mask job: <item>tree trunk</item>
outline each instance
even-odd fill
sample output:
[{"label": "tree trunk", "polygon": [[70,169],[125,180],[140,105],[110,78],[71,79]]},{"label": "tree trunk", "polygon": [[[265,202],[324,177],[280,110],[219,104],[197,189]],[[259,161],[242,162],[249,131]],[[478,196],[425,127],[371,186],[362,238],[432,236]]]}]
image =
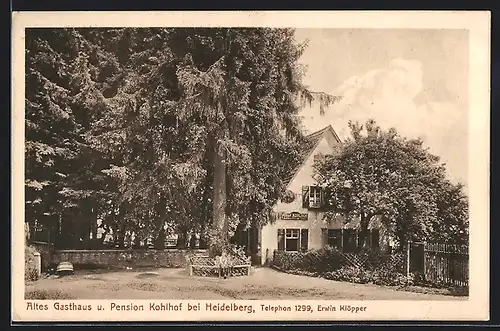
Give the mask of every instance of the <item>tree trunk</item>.
[{"label": "tree trunk", "polygon": [[367,237],[369,222],[372,216],[362,214],[361,217],[360,224],[359,241],[360,247],[358,248],[366,248],[367,244]]},{"label": "tree trunk", "polygon": [[189,248],[194,249],[196,248],[196,234],[194,233],[192,233],[190,239],[189,244]]},{"label": "tree trunk", "polygon": [[137,232],[134,239],[133,248],[137,249],[141,249],[141,242],[142,238],[140,237],[138,233]]},{"label": "tree trunk", "polygon": [[86,220],[84,216],[80,216],[81,218],[81,225],[79,228],[79,234],[80,244],[80,248],[87,249],[89,249],[90,235],[91,230],[92,226],[92,220],[87,219]]},{"label": "tree trunk", "polygon": [[398,222],[400,224],[400,228],[397,234],[397,235],[399,242],[398,252],[403,252],[407,241],[409,237],[408,235],[409,233],[409,227],[407,219],[408,219],[408,216],[404,216],[406,217],[400,219]]},{"label": "tree trunk", "polygon": [[214,179],[213,186],[214,190],[213,205],[213,223],[218,235],[220,241],[221,240],[220,244],[224,247],[227,241],[226,224],[226,166],[222,151],[217,142],[213,155],[214,173]]},{"label": "tree trunk", "polygon": [[165,247],[165,231],[163,227],[160,227],[159,231],[154,244],[156,250],[163,250]]},{"label": "tree trunk", "polygon": [[125,240],[125,231],[123,227],[121,227],[119,232],[117,236],[118,237],[117,240],[118,248],[121,249],[125,248],[125,244],[124,246]]},{"label": "tree trunk", "polygon": [[185,249],[186,247],[187,234],[187,230],[185,229],[182,229],[178,235],[177,243],[176,247],[179,249]]},{"label": "tree trunk", "polygon": [[249,244],[250,248],[250,254],[252,263],[256,263],[260,260],[259,249],[259,234],[257,224],[256,225],[257,222],[253,220],[250,229],[249,228],[250,234],[250,240]]},{"label": "tree trunk", "polygon": [[205,186],[203,192],[203,206],[200,212],[200,234],[199,249],[207,249],[210,243],[209,232],[208,231],[213,223],[213,217],[212,213],[213,203],[213,173],[213,155],[212,157],[214,141],[211,136],[207,142],[207,149],[205,157],[206,161],[207,176],[204,183]]},{"label": "tree trunk", "polygon": [[97,221],[97,209],[96,207],[92,207],[91,214],[91,235],[92,233],[91,248],[94,249],[98,247],[98,245],[99,241],[97,237],[97,228],[98,230]]},{"label": "tree trunk", "polygon": [[398,235],[399,244],[398,249],[399,252],[403,252],[405,247],[405,245],[407,240],[405,230],[401,231],[400,232]]},{"label": "tree trunk", "polygon": [[200,249],[206,249],[208,244],[206,230],[207,232],[207,230],[204,222],[201,227],[200,233],[199,246]]}]

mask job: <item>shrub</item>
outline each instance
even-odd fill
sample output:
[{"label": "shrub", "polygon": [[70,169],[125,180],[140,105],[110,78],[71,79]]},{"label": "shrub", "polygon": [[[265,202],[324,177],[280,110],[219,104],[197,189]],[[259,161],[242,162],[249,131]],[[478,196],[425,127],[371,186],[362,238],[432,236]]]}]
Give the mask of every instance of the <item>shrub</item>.
[{"label": "shrub", "polygon": [[413,285],[414,281],[414,276],[411,272],[408,277],[404,274],[392,270],[378,269],[373,272],[372,276],[372,280],[373,284],[379,285],[396,286],[400,286]]},{"label": "shrub", "polygon": [[366,269],[349,266],[350,267],[343,267],[337,270],[325,272],[321,274],[321,277],[332,280],[363,284],[372,283],[377,285],[396,286],[401,286],[412,285],[414,281],[414,275],[412,274],[408,277],[401,273],[389,270],[366,270]]},{"label": "shrub", "polygon": [[247,257],[245,249],[243,246],[239,246],[231,244],[229,247],[228,252],[229,250],[229,254],[238,260],[247,260]]},{"label": "shrub", "polygon": [[446,289],[450,291],[453,295],[462,296],[468,296],[469,289],[467,285],[462,286],[451,284],[447,282],[439,280],[435,280],[431,281],[425,279],[424,274],[420,272],[414,274],[413,285],[415,285],[429,288],[442,289]]},{"label": "shrub", "polygon": [[38,280],[38,273],[34,255],[37,252],[36,249],[30,246],[25,246],[25,281],[34,281]]},{"label": "shrub", "polygon": [[413,280],[414,280],[413,284],[416,285],[426,285],[425,277],[423,273],[421,272],[417,272],[413,273]]},{"label": "shrub", "polygon": [[372,280],[372,272],[368,271],[361,268],[351,267],[344,267],[333,271],[329,271],[322,274],[322,277],[327,279],[339,281],[343,281],[362,284],[370,283]]},{"label": "shrub", "polygon": [[316,272],[320,273],[328,271],[332,271],[341,268],[343,261],[341,256],[338,251],[334,248],[330,246],[326,246],[322,248],[317,250],[311,250],[306,253],[304,257],[304,261],[306,261],[306,270],[312,272]]},{"label": "shrub", "polygon": [[72,295],[66,292],[59,290],[36,289],[26,291],[25,296],[25,300],[49,300],[70,299],[75,299]]}]

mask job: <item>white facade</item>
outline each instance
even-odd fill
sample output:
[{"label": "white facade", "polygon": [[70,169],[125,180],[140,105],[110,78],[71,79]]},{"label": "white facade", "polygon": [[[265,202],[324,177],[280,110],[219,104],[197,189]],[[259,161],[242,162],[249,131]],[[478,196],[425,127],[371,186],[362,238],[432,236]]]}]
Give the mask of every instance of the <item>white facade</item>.
[{"label": "white facade", "polygon": [[[287,189],[295,194],[295,200],[292,203],[278,202],[274,209],[277,216],[276,221],[263,227],[261,231],[261,249],[262,265],[271,259],[274,250],[278,249],[278,229],[291,230],[288,234],[292,235],[298,231],[292,231],[297,230],[307,229],[307,245],[308,249],[318,249],[326,245],[322,229],[338,229],[342,227],[343,223],[343,217],[339,216],[335,221],[326,222],[323,218],[323,213],[313,209],[303,208],[302,201],[302,186],[313,186],[317,184],[313,176],[314,156],[320,154],[330,154],[340,143],[332,128],[328,127],[324,131],[323,135],[312,152],[305,160],[291,181],[288,185]],[[281,213],[293,213],[308,214],[307,220],[293,220],[280,218]]]}]

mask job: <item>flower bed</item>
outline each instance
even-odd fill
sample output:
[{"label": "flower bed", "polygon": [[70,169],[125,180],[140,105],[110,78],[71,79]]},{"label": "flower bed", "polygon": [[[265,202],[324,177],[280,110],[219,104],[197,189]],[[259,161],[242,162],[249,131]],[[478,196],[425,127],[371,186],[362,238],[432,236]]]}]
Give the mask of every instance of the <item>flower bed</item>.
[{"label": "flower bed", "polygon": [[405,253],[389,254],[384,254],[376,251],[372,251],[355,253],[346,253],[328,246],[317,250],[312,250],[305,252],[298,252],[276,251],[274,252],[272,265],[281,269],[288,270],[296,269],[319,273],[336,270],[347,267],[354,267],[369,270],[383,269],[403,273],[405,272],[405,265],[406,257]]},{"label": "flower bed", "polygon": [[225,254],[213,258],[206,256],[194,256],[189,258],[188,266],[190,275],[209,277],[227,277],[249,275],[251,267],[250,259],[246,257],[242,257]]},{"label": "flower bed", "polygon": [[273,267],[281,271],[294,274],[319,277],[332,280],[364,284],[373,283],[371,284],[394,286],[404,286],[413,284],[415,278],[411,273],[407,278],[405,270],[405,254],[384,254],[376,252],[344,253],[330,247],[326,247],[321,249],[309,251],[304,253],[294,252],[274,251]]}]

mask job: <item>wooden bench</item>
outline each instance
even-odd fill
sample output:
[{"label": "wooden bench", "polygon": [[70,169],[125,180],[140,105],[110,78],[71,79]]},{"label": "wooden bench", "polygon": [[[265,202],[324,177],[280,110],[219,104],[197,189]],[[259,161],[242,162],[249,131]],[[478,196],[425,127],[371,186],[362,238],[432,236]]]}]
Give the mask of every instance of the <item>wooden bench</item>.
[{"label": "wooden bench", "polygon": [[220,277],[224,275],[233,276],[238,273],[241,269],[245,275],[250,275],[251,265],[249,258],[245,259],[238,259],[235,264],[231,265],[227,267],[222,267],[218,264],[216,260],[207,256],[192,256],[188,257],[188,261],[189,275],[193,277],[194,269],[205,270],[205,275],[216,274]]}]

